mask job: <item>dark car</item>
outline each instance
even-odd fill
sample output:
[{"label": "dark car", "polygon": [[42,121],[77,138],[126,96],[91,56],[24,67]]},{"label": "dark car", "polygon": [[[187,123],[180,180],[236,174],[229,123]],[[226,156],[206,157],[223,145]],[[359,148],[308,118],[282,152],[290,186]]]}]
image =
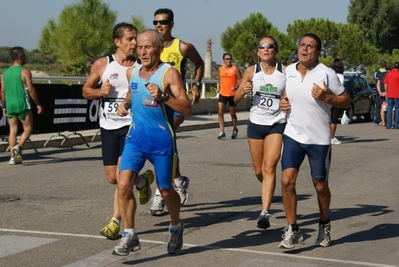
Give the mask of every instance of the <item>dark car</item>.
[{"label": "dark car", "polygon": [[374,117],[374,112],[375,108],[374,101],[374,93],[372,89],[369,85],[365,78],[356,73],[355,74],[349,73],[344,73],[344,86],[346,91],[351,98],[351,106],[347,109],[346,113],[349,118],[350,122],[352,121],[354,116],[363,116],[365,120],[369,122],[373,121]]}]

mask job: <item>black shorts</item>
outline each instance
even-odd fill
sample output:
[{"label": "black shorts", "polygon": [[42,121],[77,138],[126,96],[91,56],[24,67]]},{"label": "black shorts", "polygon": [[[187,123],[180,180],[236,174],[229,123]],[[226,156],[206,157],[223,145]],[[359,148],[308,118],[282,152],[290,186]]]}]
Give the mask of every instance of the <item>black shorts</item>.
[{"label": "black shorts", "polygon": [[113,130],[108,130],[101,128],[102,149],[102,153],[103,165],[106,166],[113,165],[117,165],[118,159],[122,154],[124,148],[126,136],[130,126],[126,126],[121,128]]},{"label": "black shorts", "polygon": [[332,107],[331,110],[331,123],[334,124],[338,124],[339,122],[339,118],[341,114],[343,111],[343,109],[335,107]]},{"label": "black shorts", "polygon": [[261,125],[255,124],[248,120],[247,125],[247,137],[251,139],[261,139],[261,140],[265,139],[268,135],[277,133],[282,135],[284,131],[286,124],[287,123],[277,123],[273,125],[270,126],[266,125]]},{"label": "black shorts", "polygon": [[226,105],[227,101],[229,103],[229,107],[235,107],[237,105],[234,101],[234,96],[227,96],[229,97],[223,96],[219,94],[219,98],[218,102],[222,102],[223,103]]}]

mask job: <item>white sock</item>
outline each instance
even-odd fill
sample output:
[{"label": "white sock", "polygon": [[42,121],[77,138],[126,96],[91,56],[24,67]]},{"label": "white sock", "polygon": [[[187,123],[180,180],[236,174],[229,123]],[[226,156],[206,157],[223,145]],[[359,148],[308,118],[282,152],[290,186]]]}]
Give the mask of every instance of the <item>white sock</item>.
[{"label": "white sock", "polygon": [[265,215],[269,213],[268,212],[267,210],[262,210],[261,213],[261,215]]},{"label": "white sock", "polygon": [[170,224],[170,230],[174,232],[176,232],[180,229],[181,225],[181,221],[178,221],[180,222],[176,225],[174,225]]},{"label": "white sock", "polygon": [[119,226],[120,224],[120,220],[119,220],[114,217],[112,217],[113,222],[114,220]]},{"label": "white sock", "polygon": [[135,186],[139,189],[142,189],[146,184],[147,183],[145,179],[140,175],[139,176],[140,180],[139,184],[138,184]]},{"label": "white sock", "polygon": [[123,233],[130,233],[131,235],[135,235],[135,233],[134,228],[130,228],[128,229],[124,229]]},{"label": "white sock", "polygon": [[181,177],[176,178],[174,179],[174,183],[176,187],[180,187],[181,185]]},{"label": "white sock", "polygon": [[161,193],[159,189],[157,188],[156,187],[155,195],[160,196],[161,196]]}]

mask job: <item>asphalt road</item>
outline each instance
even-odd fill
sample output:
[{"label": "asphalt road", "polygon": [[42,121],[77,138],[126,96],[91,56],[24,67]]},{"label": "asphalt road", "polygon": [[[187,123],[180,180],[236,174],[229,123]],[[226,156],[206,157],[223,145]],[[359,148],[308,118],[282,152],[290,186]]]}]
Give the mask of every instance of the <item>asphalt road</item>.
[{"label": "asphalt road", "polygon": [[[300,171],[297,183],[298,205],[298,222],[305,240],[290,251],[278,248],[286,221],[281,200],[281,187],[278,181],[272,206],[271,228],[267,230],[256,229],[256,221],[260,211],[260,185],[254,175],[246,137],[246,125],[240,125],[238,139],[217,140],[218,129],[208,129],[178,133],[178,146],[181,159],[181,172],[191,178],[188,203],[182,208],[181,216],[186,225],[183,250],[176,256],[169,256],[166,251],[169,220],[168,215],[157,217],[148,214],[150,203],[137,207],[136,226],[142,249],[125,257],[111,255],[111,251],[118,242],[107,240],[98,234],[111,215],[113,188],[106,180],[103,172],[99,142],[93,142],[90,149],[83,145],[76,146],[72,149],[60,148],[41,148],[37,155],[32,150],[26,151],[24,165],[8,166],[9,153],[0,153],[0,266],[191,266],[238,266],[399,266],[399,206],[398,189],[399,130],[387,130],[369,123],[360,122],[345,126],[339,125],[337,132],[338,137],[344,143],[333,147],[333,158],[330,172],[332,237],[332,245],[327,248],[315,248],[314,243],[317,236],[318,210],[317,201],[309,173],[309,165],[306,159]],[[277,178],[279,182],[281,171],[279,164]],[[231,132],[231,126],[226,133],[229,138]]]}]

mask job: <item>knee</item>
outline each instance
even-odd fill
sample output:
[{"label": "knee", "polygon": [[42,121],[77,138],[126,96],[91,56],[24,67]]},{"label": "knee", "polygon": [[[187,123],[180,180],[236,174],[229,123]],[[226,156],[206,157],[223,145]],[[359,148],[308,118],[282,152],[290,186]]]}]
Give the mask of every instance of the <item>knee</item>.
[{"label": "knee", "polygon": [[118,192],[120,196],[129,195],[130,192],[132,195],[133,186],[133,182],[131,178],[127,175],[122,175],[122,173],[117,184],[118,188]]},{"label": "knee", "polygon": [[285,190],[291,190],[295,188],[295,182],[294,180],[287,177],[285,177],[283,176],[281,180],[281,184],[283,192]]},{"label": "knee", "polygon": [[327,194],[331,193],[330,192],[328,185],[328,183],[326,182],[318,182],[314,181],[314,186],[317,193],[322,195]]}]

